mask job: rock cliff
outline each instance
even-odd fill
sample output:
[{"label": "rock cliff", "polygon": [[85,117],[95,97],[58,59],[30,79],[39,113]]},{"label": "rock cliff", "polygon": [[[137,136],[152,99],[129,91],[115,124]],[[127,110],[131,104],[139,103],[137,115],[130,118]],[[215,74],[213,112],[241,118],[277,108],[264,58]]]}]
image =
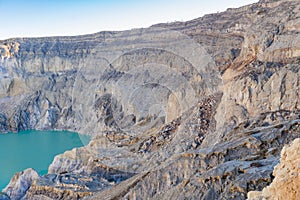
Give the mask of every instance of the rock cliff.
[{"label": "rock cliff", "polygon": [[25,177],[17,174],[3,191],[13,199],[21,197],[25,199],[232,199],[245,199],[249,191],[262,190],[273,181],[272,171],[279,161],[280,152],[284,146],[300,136],[300,99],[299,95],[300,27],[300,5],[298,0],[262,0],[257,3],[185,22],[158,24],[148,28],[119,32],[102,32],[85,36],[37,38],[19,38],[0,41],[0,132],[18,131],[28,129],[64,129],[92,135],[93,139],[87,146],[69,151],[57,156],[49,167],[48,175],[27,177],[28,188],[20,191],[20,181]]}]

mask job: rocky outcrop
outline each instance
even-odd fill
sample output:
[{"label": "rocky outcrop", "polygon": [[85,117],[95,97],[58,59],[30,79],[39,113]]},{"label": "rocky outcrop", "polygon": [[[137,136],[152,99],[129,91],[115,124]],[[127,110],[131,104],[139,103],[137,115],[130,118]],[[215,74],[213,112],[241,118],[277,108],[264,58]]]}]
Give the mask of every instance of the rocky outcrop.
[{"label": "rocky outcrop", "polygon": [[300,179],[299,175],[300,169],[299,164],[300,162],[298,154],[300,151],[300,139],[298,138],[292,142],[289,146],[285,146],[281,153],[280,164],[276,165],[273,174],[275,177],[271,185],[263,189],[262,192],[256,192],[252,191],[248,193],[248,200],[271,199],[288,199],[295,200],[300,197]]},{"label": "rocky outcrop", "polygon": [[[129,179],[106,191],[100,192],[89,199],[103,199],[126,198],[132,199],[137,198],[162,199],[177,198],[182,199],[186,198],[193,199],[218,199],[222,198],[227,199],[245,199],[247,191],[255,189],[260,190],[272,181],[272,172],[274,167],[278,162],[279,149],[286,143],[299,136],[299,119],[289,124],[279,124],[275,127],[262,127],[250,132],[246,130],[242,131],[243,125],[237,128],[223,142],[211,147],[201,148],[192,149],[170,157],[162,164],[155,167],[148,171],[144,171]],[[289,133],[282,137],[282,130]],[[155,153],[151,159],[155,159],[154,157]],[[289,127],[287,129],[282,127]]]},{"label": "rocky outcrop", "polygon": [[41,38],[18,38],[1,41],[0,86],[0,121],[0,132],[16,131],[27,129],[66,129],[92,135],[93,139],[87,146],[69,151],[57,156],[49,167],[48,174],[39,177],[29,184],[26,190],[17,190],[18,185],[10,187],[25,199],[55,199],[59,198],[116,199],[245,199],[249,191],[262,190],[273,181],[272,171],[279,161],[280,153],[284,145],[300,137],[299,80],[299,4],[297,0],[263,0],[254,4],[188,21],[165,24],[158,24],[146,29],[137,29],[121,32],[103,32],[85,36]]},{"label": "rocky outcrop", "polygon": [[10,200],[9,196],[6,194],[1,192],[0,195],[0,199],[3,200]]},{"label": "rocky outcrop", "polygon": [[4,192],[12,199],[21,199],[26,192],[34,181],[38,179],[39,176],[37,172],[32,169],[27,169],[23,171],[16,173],[12,178],[10,182],[3,191]]}]

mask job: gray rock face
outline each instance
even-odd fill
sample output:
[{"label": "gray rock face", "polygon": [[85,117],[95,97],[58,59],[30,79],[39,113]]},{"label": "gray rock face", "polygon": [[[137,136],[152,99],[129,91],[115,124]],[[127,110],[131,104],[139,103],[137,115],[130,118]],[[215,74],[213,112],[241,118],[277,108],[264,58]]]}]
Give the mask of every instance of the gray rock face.
[{"label": "gray rock face", "polygon": [[16,173],[12,178],[10,182],[7,187],[3,189],[3,193],[4,192],[12,199],[20,199],[22,198],[24,194],[35,180],[37,180],[39,176],[38,176],[37,172],[32,169],[27,169],[23,171]]},{"label": "gray rock face", "polygon": [[0,200],[10,200],[9,196],[6,194],[1,192],[0,195]]},{"label": "gray rock face", "polygon": [[93,139],[87,146],[69,151],[57,156],[49,167],[48,174],[37,178],[22,190],[18,190],[21,184],[15,184],[10,187],[13,192],[6,192],[9,196],[16,195],[25,199],[199,199],[245,199],[248,191],[261,190],[273,181],[272,170],[279,161],[279,154],[284,145],[300,137],[299,59],[300,55],[299,24],[300,6],[298,0],[263,0],[258,3],[220,13],[208,15],[191,21],[166,24],[158,24],[146,29],[137,29],[121,32],[103,32],[85,36],[41,38],[28,39],[20,38],[1,41],[0,84],[0,132],[15,131],[29,129],[66,129],[92,135]]},{"label": "gray rock face", "polygon": [[[3,55],[3,67],[8,78],[1,80],[4,98],[13,98],[3,102],[2,107],[8,107],[2,115],[8,119],[2,123],[3,128],[2,132],[9,131],[16,131],[24,129],[69,129],[84,133],[93,134],[106,130],[123,130],[137,132],[163,124],[165,120],[170,121],[179,116],[196,102],[197,96],[209,94],[217,90],[218,85],[221,80],[213,61],[202,47],[182,33],[162,28],[151,28],[115,33],[100,33],[95,35],[96,38],[90,41],[90,35],[76,38],[39,39],[35,40],[27,39],[17,39],[9,44],[14,45],[19,44],[18,52],[10,52],[16,49],[9,49],[7,53]],[[144,129],[140,129],[138,123],[144,123]],[[177,102],[179,107],[167,106]],[[99,35],[107,39],[97,39],[96,35]],[[10,106],[13,100],[15,105]],[[44,40],[48,41],[46,46]],[[79,56],[76,52],[80,52]]]}]

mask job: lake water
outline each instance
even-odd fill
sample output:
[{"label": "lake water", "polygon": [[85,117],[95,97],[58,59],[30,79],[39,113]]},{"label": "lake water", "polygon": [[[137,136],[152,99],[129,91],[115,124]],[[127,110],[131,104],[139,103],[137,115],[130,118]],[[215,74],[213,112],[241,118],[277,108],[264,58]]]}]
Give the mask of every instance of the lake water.
[{"label": "lake water", "polygon": [[9,183],[10,179],[15,173],[23,170],[28,168],[32,168],[42,175],[47,173],[48,168],[51,163],[56,155],[76,147],[80,147],[85,145],[89,142],[90,138],[88,136],[80,135],[76,133],[65,131],[24,131],[17,133],[0,134],[0,191]]}]

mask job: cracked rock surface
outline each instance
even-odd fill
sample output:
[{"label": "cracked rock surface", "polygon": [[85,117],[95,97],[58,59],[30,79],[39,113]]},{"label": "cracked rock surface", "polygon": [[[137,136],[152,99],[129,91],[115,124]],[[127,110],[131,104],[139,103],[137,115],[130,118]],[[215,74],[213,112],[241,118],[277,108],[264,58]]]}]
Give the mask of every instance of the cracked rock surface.
[{"label": "cracked rock surface", "polygon": [[248,193],[248,200],[271,199],[288,199],[295,200],[300,197],[300,180],[299,173],[300,175],[299,157],[298,153],[300,152],[300,139],[298,138],[293,141],[290,145],[286,146],[282,149],[281,154],[280,162],[277,166],[276,164],[273,174],[275,177],[273,181],[270,186],[268,186],[261,191],[263,192],[258,192],[252,191]]},{"label": "cracked rock surface", "polygon": [[[293,167],[288,169],[279,163],[281,150],[283,163],[295,155],[295,165],[299,164],[294,148],[282,148],[289,143],[296,144],[300,135],[300,36],[300,5],[298,0],[262,0],[257,3],[219,13],[207,15],[190,21],[155,25],[145,29],[136,29],[120,32],[102,32],[89,35],[69,37],[19,38],[0,41],[0,133],[32,129],[63,129],[91,135],[93,139],[84,147],[73,149],[55,157],[46,175],[40,176],[32,170],[16,173],[0,198],[23,199],[211,199],[246,199],[249,191],[263,191],[261,195],[271,195],[274,188],[284,196],[288,190],[293,195],[294,181]],[[289,169],[289,189],[284,191],[277,190],[282,181],[281,173]],[[275,176],[271,173],[276,165]]]}]

